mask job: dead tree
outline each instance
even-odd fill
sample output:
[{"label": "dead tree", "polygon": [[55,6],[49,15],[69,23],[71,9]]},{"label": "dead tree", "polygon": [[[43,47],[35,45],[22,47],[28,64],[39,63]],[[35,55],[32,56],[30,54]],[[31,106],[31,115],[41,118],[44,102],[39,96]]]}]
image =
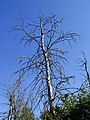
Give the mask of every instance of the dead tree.
[{"label": "dead tree", "polygon": [[20,85],[21,87],[20,80],[17,80],[15,83],[15,80],[13,85],[8,84],[10,85],[6,86],[8,85],[3,86],[2,90],[3,88],[3,95],[4,99],[8,102],[6,103],[1,103],[9,109],[5,109],[7,110],[4,112],[0,112],[0,118],[3,118],[9,120],[16,120],[16,116],[20,114],[21,110],[20,112],[21,108],[22,106],[23,108],[22,103],[24,92],[21,92],[21,88]]},{"label": "dead tree", "polygon": [[[85,77],[85,81],[84,82],[81,86],[81,87],[84,86],[85,83],[85,86],[89,88],[89,93],[90,91],[90,76],[88,68],[88,63],[84,52],[82,52],[83,56],[83,59],[80,58],[80,60],[81,66],[80,66],[83,70],[85,74],[84,77]],[[86,84],[87,84],[87,85],[86,86]]]},{"label": "dead tree", "polygon": [[21,56],[20,58],[20,62],[22,67],[16,72],[19,72],[21,77],[28,73],[32,73],[30,74],[33,75],[34,79],[30,81],[30,85],[28,87],[30,86],[31,90],[34,91],[35,98],[34,99],[37,104],[42,101],[43,101],[44,105],[49,105],[50,111],[50,112],[54,112],[55,104],[55,102],[60,95],[61,93],[61,89],[63,89],[64,83],[68,82],[69,79],[73,77],[74,76],[65,76],[63,69],[62,60],[63,62],[67,61],[67,57],[66,59],[64,55],[66,53],[62,48],[62,43],[67,42],[68,42],[70,46],[71,41],[75,41],[78,35],[76,33],[69,31],[71,32],[65,32],[64,34],[64,31],[60,30],[60,24],[61,24],[63,19],[59,20],[57,18],[55,15],[47,16],[42,15],[38,17],[38,22],[33,22],[29,17],[29,23],[26,25],[23,20],[22,25],[17,25],[11,29],[14,30],[22,32],[23,36],[20,41],[25,43],[25,45],[31,45],[32,43],[32,47],[35,47],[35,52],[32,51],[33,55],[29,57],[30,56]]}]

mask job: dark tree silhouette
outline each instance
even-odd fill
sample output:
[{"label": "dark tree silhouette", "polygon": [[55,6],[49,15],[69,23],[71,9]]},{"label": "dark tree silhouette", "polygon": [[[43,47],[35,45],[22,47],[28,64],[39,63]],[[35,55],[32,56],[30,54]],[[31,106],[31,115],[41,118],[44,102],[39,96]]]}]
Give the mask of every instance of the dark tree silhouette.
[{"label": "dark tree silhouette", "polygon": [[25,43],[25,45],[31,45],[34,47],[35,47],[36,52],[33,53],[33,50],[32,53],[33,55],[31,57],[27,56],[25,57],[22,56],[20,57],[21,69],[16,72],[19,72],[20,73],[20,77],[21,77],[28,73],[28,72],[32,74],[34,79],[30,81],[30,85],[28,87],[30,86],[32,91],[35,96],[34,101],[35,99],[35,103],[39,104],[39,102],[43,101],[44,106],[47,107],[49,104],[50,112],[52,113],[54,112],[55,104],[58,103],[59,103],[58,99],[61,94],[61,90],[65,90],[67,88],[63,88],[65,87],[64,84],[68,83],[68,80],[74,77],[72,76],[66,76],[64,73],[62,62],[63,60],[63,62],[67,61],[67,59],[64,55],[66,52],[62,49],[61,44],[65,42],[68,42],[70,46],[71,45],[71,41],[75,41],[78,35],[75,33],[71,31],[67,32],[65,32],[62,30],[60,30],[60,24],[61,24],[63,19],[59,20],[57,18],[55,15],[47,16],[42,15],[38,17],[38,22],[34,22],[29,18],[30,21],[31,22],[26,25],[23,20],[22,25],[16,25],[12,30],[20,31],[24,34],[23,35],[20,41]]}]

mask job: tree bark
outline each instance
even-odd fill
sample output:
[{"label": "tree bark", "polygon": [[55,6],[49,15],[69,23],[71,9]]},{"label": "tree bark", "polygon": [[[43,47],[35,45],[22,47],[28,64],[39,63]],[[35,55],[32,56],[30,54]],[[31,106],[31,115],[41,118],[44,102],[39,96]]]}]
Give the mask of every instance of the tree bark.
[{"label": "tree bark", "polygon": [[50,112],[53,113],[54,113],[54,107],[55,109],[54,101],[53,92],[51,83],[50,70],[50,65],[48,57],[48,52],[46,51],[44,45],[45,47],[44,40],[44,34],[42,24],[41,22],[41,44],[44,57],[46,70],[46,79],[48,91],[48,97],[50,108]]}]

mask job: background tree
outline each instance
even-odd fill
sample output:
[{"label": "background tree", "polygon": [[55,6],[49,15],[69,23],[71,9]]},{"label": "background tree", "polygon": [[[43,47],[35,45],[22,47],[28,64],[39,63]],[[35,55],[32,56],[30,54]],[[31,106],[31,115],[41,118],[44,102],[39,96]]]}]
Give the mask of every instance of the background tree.
[{"label": "background tree", "polygon": [[59,104],[59,100],[61,99],[57,99],[62,95],[60,94],[64,94],[60,91],[63,90],[67,90],[66,86],[63,85],[69,84],[68,83],[69,79],[73,78],[73,76],[66,76],[63,69],[62,60],[63,62],[67,61],[67,60],[64,55],[66,53],[62,48],[62,43],[67,42],[71,45],[70,42],[75,40],[77,38],[77,34],[73,32],[69,31],[70,32],[65,32],[62,30],[60,30],[60,24],[61,24],[63,19],[59,20],[57,18],[55,15],[47,16],[42,15],[38,17],[38,22],[33,22],[29,17],[29,23],[27,24],[24,23],[24,20],[21,25],[17,25],[11,30],[21,31],[23,35],[22,39],[21,37],[21,42],[25,42],[25,45],[31,45],[35,48],[35,52],[32,51],[32,55],[31,57],[27,56],[22,56],[20,57],[21,69],[16,72],[19,72],[20,76],[21,77],[30,72],[34,79],[30,81],[30,83],[31,91],[35,91],[32,93],[35,95],[34,102],[38,104],[42,101],[44,105],[47,108],[49,105],[50,113],[54,113],[54,109],[56,104]]},{"label": "background tree", "polygon": [[30,101],[27,95],[27,98],[25,95],[26,93],[27,92],[20,87],[22,86],[19,78],[13,85],[8,86],[9,89],[5,88],[4,89],[5,93],[4,91],[4,96],[6,97],[7,101],[6,105],[4,102],[4,106],[5,104],[8,108],[5,112],[1,113],[0,114],[1,118],[7,120],[32,120],[36,119],[34,117],[34,115],[32,111]]},{"label": "background tree", "polygon": [[84,52],[82,52],[83,56],[83,59],[80,58],[79,61],[80,59],[80,66],[82,71],[83,69],[84,74],[83,72],[84,78],[85,79],[81,86],[82,88],[87,89],[88,89],[88,92],[90,92],[90,77],[88,67],[88,61],[87,60]]}]

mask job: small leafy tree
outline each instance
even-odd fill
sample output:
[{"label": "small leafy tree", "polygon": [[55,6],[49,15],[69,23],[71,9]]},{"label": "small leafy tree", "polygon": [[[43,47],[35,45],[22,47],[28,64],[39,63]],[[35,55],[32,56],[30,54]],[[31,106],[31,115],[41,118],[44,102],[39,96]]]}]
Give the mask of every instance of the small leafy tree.
[{"label": "small leafy tree", "polygon": [[90,94],[88,94],[88,93],[84,91],[83,93],[81,92],[82,93],[78,96],[77,97],[77,101],[74,107],[71,107],[71,108],[68,114],[64,116],[63,120],[69,120],[67,119],[72,120],[89,120],[90,118]]}]

